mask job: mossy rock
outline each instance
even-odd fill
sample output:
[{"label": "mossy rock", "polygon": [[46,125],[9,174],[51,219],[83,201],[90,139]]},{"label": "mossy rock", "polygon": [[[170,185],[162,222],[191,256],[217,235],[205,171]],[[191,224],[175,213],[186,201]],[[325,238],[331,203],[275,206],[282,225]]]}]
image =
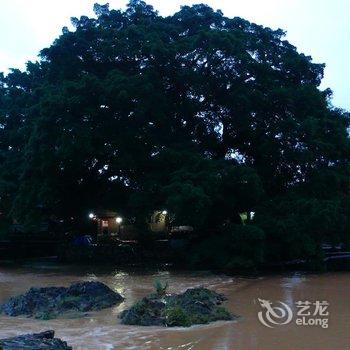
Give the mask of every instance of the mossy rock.
[{"label": "mossy rock", "polygon": [[55,318],[61,315],[67,315],[77,317],[88,311],[99,310],[110,307],[123,301],[124,299],[121,295],[113,291],[107,286],[99,282],[80,282],[73,284],[67,288],[63,287],[31,288],[27,293],[12,298],[0,307],[1,312],[9,316],[27,315],[27,316],[45,320]]},{"label": "mossy rock", "polygon": [[72,347],[68,346],[66,342],[58,338],[54,338],[54,331],[50,330],[51,331],[47,331],[35,334],[29,334],[21,335],[14,337],[4,339],[0,339],[0,349],[3,350],[26,350],[24,349],[31,350],[72,350]]},{"label": "mossy rock", "polygon": [[232,320],[236,317],[220,305],[227,299],[222,295],[204,288],[187,289],[184,293],[176,295],[169,295],[162,297],[153,294],[144,298],[135,304],[129,309],[124,311],[120,316],[122,324],[146,326],[156,326],[176,327],[174,326],[187,327],[197,324],[208,324],[206,323],[222,320]]},{"label": "mossy rock", "polygon": [[149,326],[158,326],[166,324],[164,311],[165,305],[162,301],[153,296],[151,296],[142,299],[133,305],[130,309],[126,310],[121,314],[122,322],[124,324],[132,325]]}]

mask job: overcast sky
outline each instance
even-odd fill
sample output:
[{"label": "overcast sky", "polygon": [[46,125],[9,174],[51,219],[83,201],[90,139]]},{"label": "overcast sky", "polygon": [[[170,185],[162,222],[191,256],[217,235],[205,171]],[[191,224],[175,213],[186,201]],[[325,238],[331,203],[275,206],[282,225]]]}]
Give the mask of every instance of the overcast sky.
[{"label": "overcast sky", "polygon": [[[312,56],[315,62],[326,63],[325,77],[321,88],[330,87],[334,92],[333,105],[350,110],[350,90],[347,85],[350,80],[350,70],[348,66],[350,51],[350,25],[349,18],[350,0],[196,0],[147,0],[163,15],[169,15],[179,10],[180,6],[198,3],[206,3],[215,9],[221,9],[225,15],[230,17],[239,16],[256,23],[276,29],[281,28],[287,31],[287,39],[297,47],[299,51]],[[0,71],[7,71],[9,67],[23,68],[26,61],[35,60],[38,52],[44,47],[48,46],[61,32],[62,27],[70,24],[70,16],[93,15],[92,8],[95,1],[103,4],[109,1],[84,0],[0,0]],[[123,8],[127,1],[121,0],[109,0],[111,8]]]}]

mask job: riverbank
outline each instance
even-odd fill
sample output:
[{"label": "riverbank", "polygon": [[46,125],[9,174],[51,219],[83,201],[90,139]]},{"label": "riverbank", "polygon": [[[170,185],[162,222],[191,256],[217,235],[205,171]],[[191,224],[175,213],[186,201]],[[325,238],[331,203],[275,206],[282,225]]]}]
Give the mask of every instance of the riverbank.
[{"label": "riverbank", "polygon": [[[59,265],[52,263],[37,262],[18,266],[12,265],[0,266],[0,304],[11,296],[23,293],[31,286],[66,286],[78,281],[101,281],[114,290],[125,296],[125,302],[111,308],[97,312],[93,312],[80,319],[59,319],[47,321],[34,320],[23,317],[15,318],[0,316],[0,338],[10,337],[22,333],[36,333],[48,329],[55,329],[57,337],[65,341],[75,349],[123,349],[138,348],[147,350],[172,348],[209,350],[222,348],[240,350],[263,350],[280,349],[289,350],[302,349],[335,350],[348,348],[348,316],[350,312],[347,291],[350,287],[350,273],[299,274],[299,273],[262,276],[255,278],[230,277],[222,274],[216,274],[205,271],[191,271],[147,270],[137,269],[121,270],[112,266],[93,266]],[[153,291],[153,283],[156,278],[169,282],[169,292],[179,293],[189,288],[201,286],[214,290],[227,296],[228,300],[226,305],[229,311],[241,316],[240,320],[233,322],[218,322],[208,325],[185,328],[176,328],[122,326],[117,316],[135,302]],[[260,323],[257,316],[261,310],[257,298],[275,301],[282,301],[292,305],[299,300],[327,300],[330,304],[330,321],[328,330],[317,327],[298,326],[294,323],[270,329]]]},{"label": "riverbank", "polygon": [[196,261],[196,254],[193,250],[191,241],[185,239],[174,238],[153,240],[142,244],[136,241],[109,240],[91,244],[75,244],[71,242],[23,240],[13,241],[0,241],[0,265],[2,261],[29,262],[34,259],[49,259],[56,263],[79,265],[106,265],[113,264],[123,268],[137,267],[160,268],[164,266],[170,266],[176,269],[185,269],[189,270],[208,269],[231,275],[243,274],[249,276],[263,274],[302,271],[314,272],[339,271],[350,271],[350,251],[340,245],[335,247],[324,244],[320,255],[311,259],[300,259],[262,262],[256,265],[229,266],[212,264],[205,260]]}]

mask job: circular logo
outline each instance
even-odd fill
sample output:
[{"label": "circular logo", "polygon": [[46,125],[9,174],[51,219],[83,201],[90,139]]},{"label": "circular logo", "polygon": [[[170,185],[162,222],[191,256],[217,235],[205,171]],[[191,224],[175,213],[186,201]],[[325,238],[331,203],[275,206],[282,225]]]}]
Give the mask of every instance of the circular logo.
[{"label": "circular logo", "polygon": [[273,306],[273,303],[267,300],[262,299],[258,299],[261,306],[264,310],[259,312],[258,317],[259,321],[265,326],[269,328],[274,328],[274,326],[286,325],[292,321],[293,315],[291,308],[286,304],[280,301],[277,302],[279,306]]}]

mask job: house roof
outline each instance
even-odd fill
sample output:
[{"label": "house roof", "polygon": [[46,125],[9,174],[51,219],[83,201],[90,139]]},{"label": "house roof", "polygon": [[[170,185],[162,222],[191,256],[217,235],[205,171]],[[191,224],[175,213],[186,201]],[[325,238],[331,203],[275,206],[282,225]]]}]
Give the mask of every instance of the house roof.
[{"label": "house roof", "polygon": [[96,217],[99,218],[113,218],[117,217],[118,214],[116,212],[108,210],[97,210],[95,213]]}]

